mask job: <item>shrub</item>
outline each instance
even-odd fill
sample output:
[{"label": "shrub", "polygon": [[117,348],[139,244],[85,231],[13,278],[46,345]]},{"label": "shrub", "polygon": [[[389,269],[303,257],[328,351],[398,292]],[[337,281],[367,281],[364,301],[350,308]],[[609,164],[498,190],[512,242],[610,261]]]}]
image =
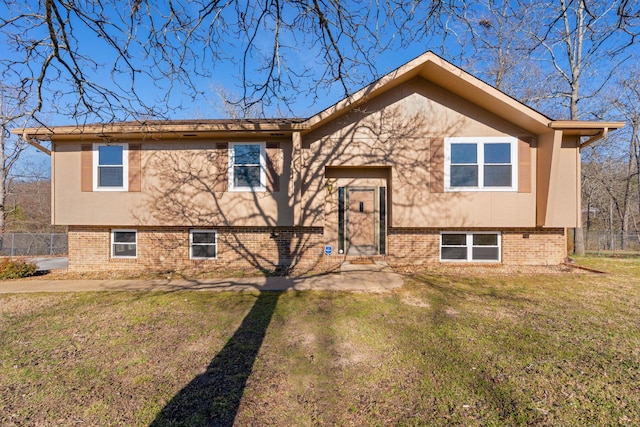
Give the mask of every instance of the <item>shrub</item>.
[{"label": "shrub", "polygon": [[0,262],[0,280],[9,279],[17,279],[32,276],[36,273],[37,267],[35,263],[19,259],[4,258]]}]

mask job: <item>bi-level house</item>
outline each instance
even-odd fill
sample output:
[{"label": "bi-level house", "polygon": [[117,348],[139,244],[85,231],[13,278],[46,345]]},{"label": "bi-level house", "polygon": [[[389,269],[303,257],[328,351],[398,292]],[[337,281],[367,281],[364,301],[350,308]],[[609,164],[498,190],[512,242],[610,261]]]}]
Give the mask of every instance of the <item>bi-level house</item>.
[{"label": "bi-level house", "polygon": [[146,121],[14,130],[32,144],[48,152],[39,141],[51,141],[53,224],[68,226],[70,270],[159,270],[248,268],[303,271],[318,265],[336,264],[351,256],[383,258],[390,263],[452,263],[559,264],[566,258],[566,228],[580,225],[580,149],[624,124],[617,122],[555,121],[521,103],[431,53],[426,53],[349,97],[310,118],[294,119]]}]

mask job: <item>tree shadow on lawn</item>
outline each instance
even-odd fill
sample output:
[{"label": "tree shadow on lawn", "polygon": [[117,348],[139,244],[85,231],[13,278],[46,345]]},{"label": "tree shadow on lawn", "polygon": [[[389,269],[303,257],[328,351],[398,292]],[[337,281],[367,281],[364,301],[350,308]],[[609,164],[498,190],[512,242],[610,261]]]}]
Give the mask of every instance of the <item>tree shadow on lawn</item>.
[{"label": "tree shadow on lawn", "polygon": [[[416,273],[405,275],[420,284],[436,292],[440,295],[449,299],[467,299],[471,296],[496,300],[525,303],[533,303],[534,300],[523,295],[522,289],[513,286],[513,283],[510,284],[507,282],[517,280],[522,281],[518,275],[499,277],[477,273],[472,273],[466,276],[443,274]],[[534,274],[523,276],[529,280],[534,280],[537,276]]]},{"label": "tree shadow on lawn", "polygon": [[151,424],[152,427],[167,426],[206,426],[232,426],[234,422],[247,381],[271,320],[281,292],[263,291],[258,296],[254,304],[234,334],[211,362],[204,373],[197,376],[176,395],[162,410]]}]

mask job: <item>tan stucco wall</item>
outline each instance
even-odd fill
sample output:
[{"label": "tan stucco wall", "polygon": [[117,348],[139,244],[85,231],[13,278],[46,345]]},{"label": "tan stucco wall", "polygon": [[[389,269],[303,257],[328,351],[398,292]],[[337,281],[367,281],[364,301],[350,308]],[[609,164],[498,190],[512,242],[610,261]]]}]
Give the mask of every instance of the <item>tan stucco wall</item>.
[{"label": "tan stucco wall", "polygon": [[[391,194],[390,227],[534,227],[536,222],[535,175],[536,160],[535,147],[532,154],[532,191],[528,193],[506,192],[465,192],[431,193],[429,188],[430,176],[430,137],[489,136],[527,136],[527,133],[458,97],[422,80],[414,80],[362,106],[332,123],[304,136],[302,145],[305,170],[319,172],[324,166],[345,167],[359,166],[378,167],[391,167],[392,173],[388,186]],[[316,212],[325,201],[326,183],[322,174],[309,172],[305,184],[303,199],[303,211]],[[304,225],[322,226],[322,219],[314,214],[303,215]]]},{"label": "tan stucco wall", "polygon": [[543,135],[538,138],[538,174],[537,178],[539,191],[537,197],[537,225],[547,227],[576,227],[578,218],[577,211],[580,189],[578,179],[579,173],[579,153],[577,148],[578,138],[567,136],[563,138],[561,132],[555,131]]},{"label": "tan stucco wall", "polygon": [[[209,140],[205,141],[142,141],[142,187],[140,192],[102,191],[80,192],[81,166],[80,153],[81,143],[59,143],[55,145],[53,180],[55,198],[53,218],[56,224],[132,226],[137,225],[170,225],[289,226],[293,225],[293,212],[288,191],[291,151],[291,141],[279,140],[283,155],[283,167],[279,192],[213,192],[214,174],[213,166],[206,155],[214,149],[216,142],[230,142]],[[198,179],[188,178],[189,174],[195,175]],[[117,141],[138,143],[141,141]],[[242,142],[252,141],[245,138]]]},{"label": "tan stucco wall", "polygon": [[[353,185],[365,185],[366,168],[383,168],[388,171],[380,186],[386,186],[391,203],[388,207],[388,226],[393,227],[477,228],[534,227],[571,227],[576,223],[578,155],[575,138],[563,138],[559,130],[535,136],[449,92],[422,79],[413,79],[308,133],[294,134],[293,138],[272,136],[236,139],[172,139],[125,141],[142,144],[142,192],[80,192],[81,142],[56,142],[53,156],[54,222],[61,225],[156,226],[293,226],[334,227],[336,206],[327,192],[326,168],[343,168],[341,179],[354,178]],[[487,137],[496,136],[531,137],[531,192],[460,192],[438,193],[431,191],[430,142],[433,137]],[[218,142],[257,142],[279,142],[283,156],[279,192],[213,192],[212,161],[207,156]],[[187,174],[194,175],[181,185]]]}]

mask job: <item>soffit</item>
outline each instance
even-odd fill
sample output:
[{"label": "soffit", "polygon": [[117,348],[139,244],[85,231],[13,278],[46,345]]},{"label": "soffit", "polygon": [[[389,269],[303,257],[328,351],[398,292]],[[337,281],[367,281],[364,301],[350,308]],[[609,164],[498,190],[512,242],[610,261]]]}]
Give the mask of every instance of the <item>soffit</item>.
[{"label": "soffit", "polygon": [[625,126],[625,122],[609,122],[587,121],[553,121],[549,123],[549,128],[556,130],[562,130],[564,135],[579,136],[593,136],[606,132],[619,129]]},{"label": "soffit", "polygon": [[288,119],[243,119],[183,120],[131,122],[119,122],[111,124],[92,124],[76,126],[60,126],[48,128],[44,127],[12,130],[13,133],[40,140],[54,140],[58,141],[73,140],[135,139],[151,140],[168,139],[212,138],[227,137],[232,134],[234,138],[251,137],[282,137],[287,136],[300,127],[300,123],[306,119],[286,118]]}]

